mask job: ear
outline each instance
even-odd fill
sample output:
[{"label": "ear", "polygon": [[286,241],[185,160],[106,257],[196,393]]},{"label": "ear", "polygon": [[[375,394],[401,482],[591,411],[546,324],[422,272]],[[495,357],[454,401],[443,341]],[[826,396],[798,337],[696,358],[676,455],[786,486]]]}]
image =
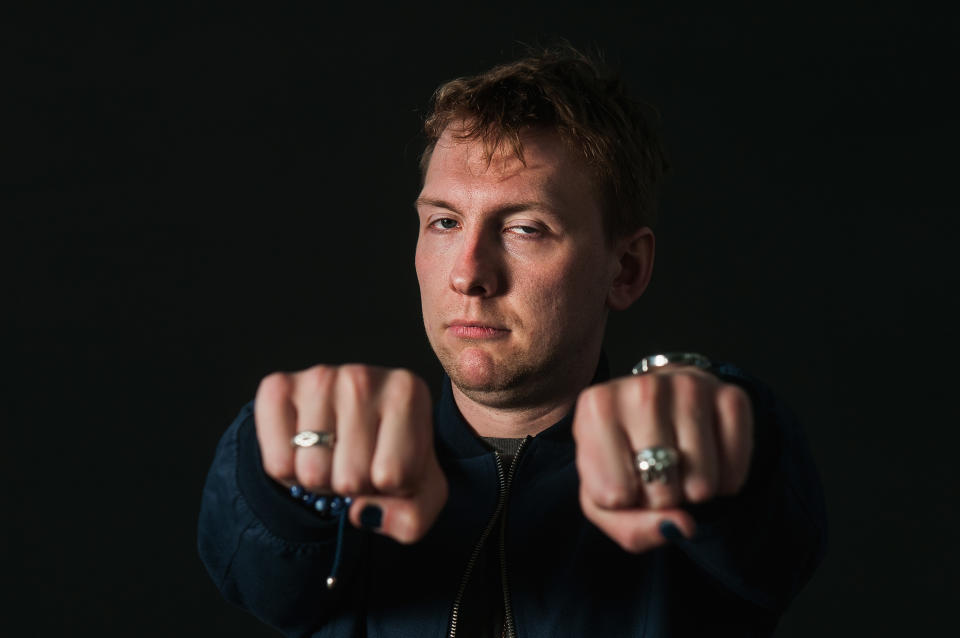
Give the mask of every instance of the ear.
[{"label": "ear", "polygon": [[616,274],[607,296],[607,306],[613,310],[624,310],[634,303],[643,293],[648,285],[652,275],[655,250],[655,238],[652,230],[648,227],[643,227],[616,241],[615,254],[618,258]]}]

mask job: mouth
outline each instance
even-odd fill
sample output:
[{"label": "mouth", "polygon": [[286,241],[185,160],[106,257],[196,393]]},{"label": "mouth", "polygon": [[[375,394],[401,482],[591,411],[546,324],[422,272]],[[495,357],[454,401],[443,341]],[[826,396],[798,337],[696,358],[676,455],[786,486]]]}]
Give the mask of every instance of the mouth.
[{"label": "mouth", "polygon": [[456,320],[449,323],[447,330],[456,338],[474,340],[484,340],[501,338],[505,337],[509,334],[510,330],[498,326],[476,321],[462,320]]}]

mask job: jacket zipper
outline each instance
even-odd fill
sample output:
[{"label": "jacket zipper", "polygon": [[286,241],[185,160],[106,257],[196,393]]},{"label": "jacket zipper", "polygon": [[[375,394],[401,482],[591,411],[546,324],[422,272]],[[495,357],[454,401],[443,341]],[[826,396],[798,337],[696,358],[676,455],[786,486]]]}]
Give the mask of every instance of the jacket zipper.
[{"label": "jacket zipper", "polygon": [[[507,576],[507,568],[505,544],[506,522],[506,512],[502,513],[500,524],[499,545],[502,588],[504,599],[504,634],[506,638],[516,638],[515,624],[512,611],[512,607]],[[503,496],[504,508],[508,500],[516,467],[521,454],[527,443],[533,437],[527,436],[520,444],[511,463],[506,481],[505,493]]]},{"label": "jacket zipper", "polygon": [[[506,503],[509,493],[509,486],[513,476],[515,466],[523,449],[531,437],[527,436],[521,443],[511,463],[508,477],[505,478],[501,454],[494,451],[499,491],[499,497],[496,507],[480,537],[474,547],[468,562],[454,601],[452,612],[448,637],[455,638],[462,599],[471,574],[483,545],[490,534]],[[506,580],[506,573],[504,539],[504,526],[501,522],[500,544],[501,574],[505,600],[505,626],[508,636],[515,637],[515,632]]]}]

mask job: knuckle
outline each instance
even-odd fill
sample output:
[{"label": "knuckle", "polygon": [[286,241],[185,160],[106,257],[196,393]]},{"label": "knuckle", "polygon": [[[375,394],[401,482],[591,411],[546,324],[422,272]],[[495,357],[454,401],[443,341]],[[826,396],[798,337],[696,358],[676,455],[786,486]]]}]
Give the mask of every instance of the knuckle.
[{"label": "knuckle", "polygon": [[580,413],[585,413],[589,411],[592,405],[597,386],[593,386],[585,389],[579,393],[575,407],[575,412]]},{"label": "knuckle", "polygon": [[335,372],[334,368],[324,365],[316,365],[300,373],[298,381],[307,392],[328,392],[335,377]]},{"label": "knuckle", "polygon": [[409,474],[400,464],[396,463],[378,462],[371,469],[371,481],[374,487],[378,492],[389,493],[402,491],[410,487],[411,482]]},{"label": "knuckle", "polygon": [[617,509],[626,508],[634,505],[634,496],[626,486],[610,483],[600,486],[596,490],[592,490],[592,494],[595,501],[599,506],[605,509]]},{"label": "knuckle", "polygon": [[369,478],[360,472],[352,471],[341,472],[335,473],[332,479],[331,486],[334,491],[346,495],[362,494],[367,492],[369,487]]},{"label": "knuckle", "polygon": [[696,396],[700,393],[702,380],[693,374],[687,374],[679,373],[672,376],[671,380],[673,392],[683,398],[691,398]]},{"label": "knuckle", "polygon": [[324,474],[319,466],[311,463],[299,468],[296,474],[297,482],[304,487],[311,490],[323,489],[327,487]]},{"label": "knuckle", "polygon": [[262,458],[263,471],[271,478],[278,481],[288,481],[294,478],[294,466],[292,456],[287,455],[265,454]]},{"label": "knuckle", "polygon": [[667,383],[661,375],[654,374],[640,377],[639,378],[634,391],[636,400],[640,402],[653,401],[657,401],[666,393]]},{"label": "knuckle", "polygon": [[382,391],[384,400],[393,406],[403,409],[408,412],[412,411],[418,406],[429,404],[429,391],[424,381],[418,376],[410,371],[403,369],[393,369],[386,376]]},{"label": "knuckle", "polygon": [[718,392],[717,401],[730,413],[739,418],[751,413],[751,407],[749,398],[745,391],[736,385],[728,384],[721,387]]},{"label": "knuckle", "polygon": [[417,395],[426,390],[426,383],[417,375],[409,370],[401,368],[391,369],[387,376],[387,384],[392,388],[405,395]]},{"label": "knuckle", "polygon": [[260,383],[256,395],[256,400],[271,403],[280,403],[286,401],[292,393],[292,381],[289,375],[281,372],[275,372],[263,378]]},{"label": "knuckle", "polygon": [[367,401],[375,394],[376,376],[375,371],[369,366],[357,364],[349,364],[340,367],[337,381],[343,389],[351,396],[359,401]]},{"label": "knuckle", "polygon": [[576,455],[578,466],[582,455],[582,448],[579,439],[581,439],[586,430],[584,420],[577,409],[572,425],[572,435],[578,442],[576,449]]},{"label": "knuckle", "polygon": [[591,444],[595,439],[596,427],[598,422],[594,414],[588,409],[579,408],[575,409],[571,432],[576,442],[575,457],[577,461],[578,465],[590,456],[587,450],[592,448]]},{"label": "knuckle", "polygon": [[334,476],[331,483],[331,487],[333,491],[340,494],[349,495],[359,494],[362,493],[359,482],[352,478],[338,476]]},{"label": "knuckle", "polygon": [[609,414],[612,395],[612,390],[605,383],[588,388],[580,393],[577,402],[577,411],[592,419],[605,420]]},{"label": "knuckle", "polygon": [[716,494],[716,486],[709,481],[702,477],[691,477],[686,479],[684,489],[688,501],[692,503],[703,503],[712,499]]},{"label": "knuckle", "polygon": [[634,405],[640,405],[649,395],[649,389],[651,381],[651,378],[643,377],[634,377],[632,380],[636,381],[627,386],[628,398]]}]

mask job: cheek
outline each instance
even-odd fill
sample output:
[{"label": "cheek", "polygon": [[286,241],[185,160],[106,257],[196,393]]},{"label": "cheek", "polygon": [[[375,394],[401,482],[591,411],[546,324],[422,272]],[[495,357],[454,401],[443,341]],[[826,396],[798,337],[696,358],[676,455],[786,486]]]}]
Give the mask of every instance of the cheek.
[{"label": "cheek", "polygon": [[418,281],[422,284],[424,280],[426,261],[421,239],[417,243],[414,258],[415,256],[414,263]]},{"label": "cheek", "polygon": [[433,251],[424,250],[423,246],[419,244],[415,256],[415,267],[420,291],[422,316],[425,327],[429,335],[437,324],[439,315],[441,315],[444,296],[444,292],[447,288],[447,275],[444,269],[442,256]]},{"label": "cheek", "polygon": [[430,304],[431,292],[433,288],[431,281],[431,271],[428,261],[424,259],[419,250],[418,250],[415,257],[415,266],[421,298],[421,304],[424,316],[424,320],[428,322],[428,311]]},{"label": "cheek", "polygon": [[568,324],[594,320],[595,315],[604,311],[606,295],[604,275],[601,264],[591,263],[574,263],[563,265],[554,269],[539,269],[526,278],[525,288],[532,305],[543,319],[550,319],[556,323]]},{"label": "cheek", "polygon": [[583,287],[580,281],[583,275],[572,268],[561,267],[551,268],[538,268],[530,271],[520,280],[524,298],[535,320],[548,325],[552,329],[561,324],[569,323],[572,316],[586,309],[582,307],[584,302],[581,291]]},{"label": "cheek", "polygon": [[434,292],[429,286],[436,286],[440,280],[445,280],[449,271],[450,261],[452,254],[451,247],[446,243],[439,241],[434,237],[428,235],[421,237],[418,241],[415,253],[415,267],[422,292]]},{"label": "cheek", "polygon": [[431,293],[435,284],[438,271],[436,259],[423,250],[418,243],[418,247],[415,256],[415,267],[420,289],[422,299],[426,299]]}]

